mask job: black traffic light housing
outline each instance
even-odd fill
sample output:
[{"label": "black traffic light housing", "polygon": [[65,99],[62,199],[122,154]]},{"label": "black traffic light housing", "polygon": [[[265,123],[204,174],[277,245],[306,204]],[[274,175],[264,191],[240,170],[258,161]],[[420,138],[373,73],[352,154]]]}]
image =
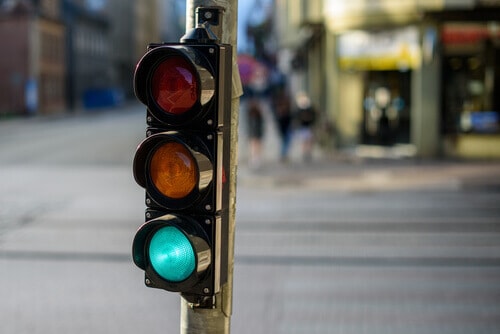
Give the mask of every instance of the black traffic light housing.
[{"label": "black traffic light housing", "polygon": [[[210,308],[215,306],[215,296],[227,281],[228,253],[228,233],[229,187],[230,149],[232,70],[232,46],[218,42],[206,25],[200,25],[177,43],[150,44],[146,53],[137,65],[134,78],[134,90],[137,97],[147,108],[146,121],[146,137],[138,146],[133,164],[134,179],[146,191],[146,212],[145,222],[136,233],[132,248],[134,263],[145,272],[145,282],[147,286],[180,293],[194,307]],[[175,280],[155,269],[152,245],[156,233],[165,227],[171,227],[187,247],[195,268],[179,280]]]}]

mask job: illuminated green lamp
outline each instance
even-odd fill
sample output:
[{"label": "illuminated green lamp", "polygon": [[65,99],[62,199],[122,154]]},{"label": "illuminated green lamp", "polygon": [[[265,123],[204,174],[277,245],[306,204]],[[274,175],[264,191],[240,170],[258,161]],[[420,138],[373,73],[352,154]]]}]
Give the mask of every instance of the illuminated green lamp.
[{"label": "illuminated green lamp", "polygon": [[186,235],[177,228],[173,226],[166,226],[157,230],[152,237],[150,241],[148,251],[150,264],[160,277],[171,282],[180,282],[186,280],[193,272],[196,268],[196,256],[192,245]]}]

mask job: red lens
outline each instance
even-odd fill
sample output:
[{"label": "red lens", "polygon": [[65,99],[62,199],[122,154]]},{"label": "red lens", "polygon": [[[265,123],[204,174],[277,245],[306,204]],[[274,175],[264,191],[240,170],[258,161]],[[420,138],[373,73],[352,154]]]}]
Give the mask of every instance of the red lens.
[{"label": "red lens", "polygon": [[153,74],[152,81],[152,91],[153,97],[158,105],[166,112],[172,114],[179,115],[191,109],[198,99],[198,83],[194,67],[185,59],[181,57],[170,57],[157,66]]}]

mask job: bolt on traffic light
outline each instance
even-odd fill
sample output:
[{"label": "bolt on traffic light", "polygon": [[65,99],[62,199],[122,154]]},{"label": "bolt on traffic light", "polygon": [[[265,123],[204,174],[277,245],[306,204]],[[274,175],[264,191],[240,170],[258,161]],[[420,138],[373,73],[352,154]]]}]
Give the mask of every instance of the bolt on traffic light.
[{"label": "bolt on traffic light", "polygon": [[145,189],[146,205],[146,220],[137,232],[133,242],[133,258],[136,265],[145,271],[145,282],[147,286],[181,293],[184,298],[195,307],[215,307],[215,296],[227,280],[227,255],[229,183],[225,174],[229,167],[232,50],[230,45],[217,43],[205,27],[199,26],[194,33],[178,43],[151,44],[137,65],[134,78],[134,88],[136,96],[147,108],[146,123],[146,138],[138,145],[133,164],[134,178],[139,185]]}]

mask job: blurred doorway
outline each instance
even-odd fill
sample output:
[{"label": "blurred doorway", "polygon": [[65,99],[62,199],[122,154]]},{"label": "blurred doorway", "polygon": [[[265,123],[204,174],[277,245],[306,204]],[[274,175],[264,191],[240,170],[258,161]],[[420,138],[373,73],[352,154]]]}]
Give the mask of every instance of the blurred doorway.
[{"label": "blurred doorway", "polygon": [[391,70],[387,71],[370,71],[366,72],[365,76],[362,131],[362,144],[390,146],[396,144],[406,144],[410,142],[410,123],[411,71],[404,71]]}]

